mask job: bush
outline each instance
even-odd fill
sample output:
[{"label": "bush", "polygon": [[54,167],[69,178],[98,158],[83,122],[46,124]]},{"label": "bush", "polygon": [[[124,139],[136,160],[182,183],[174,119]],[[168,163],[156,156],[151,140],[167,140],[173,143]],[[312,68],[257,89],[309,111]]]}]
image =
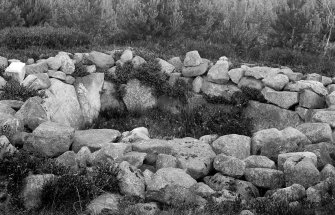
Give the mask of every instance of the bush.
[{"label": "bush", "polygon": [[83,77],[91,74],[87,71],[87,70],[86,66],[81,63],[77,63],[75,66],[75,70],[71,75],[76,78],[77,77]]},{"label": "bush", "polygon": [[68,28],[39,27],[32,27],[28,28],[20,27],[11,28],[4,37],[4,45],[11,49],[25,49],[31,46],[43,46],[47,48],[59,49],[64,48],[78,46],[89,45],[91,38],[86,34],[80,31],[74,29]]},{"label": "bush", "polygon": [[7,79],[8,79],[5,85],[2,90],[3,91],[0,95],[0,100],[18,100],[23,101],[23,102],[27,100],[31,97],[38,96],[42,98],[44,97],[44,95],[43,91],[40,91],[33,89],[25,87],[22,85],[16,80],[12,78],[8,77]]}]

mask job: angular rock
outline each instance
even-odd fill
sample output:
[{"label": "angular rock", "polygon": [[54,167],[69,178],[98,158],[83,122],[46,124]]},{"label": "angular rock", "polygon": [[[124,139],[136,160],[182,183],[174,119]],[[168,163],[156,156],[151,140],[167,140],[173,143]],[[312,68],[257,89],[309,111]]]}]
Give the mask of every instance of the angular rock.
[{"label": "angular rock", "polygon": [[168,63],[169,63],[174,66],[176,71],[179,72],[181,72],[183,66],[183,62],[181,61],[180,57],[175,57],[171,58],[169,61],[168,59]]},{"label": "angular rock", "polygon": [[26,178],[25,177],[24,187],[22,191],[22,196],[24,204],[24,207],[29,210],[30,209],[36,209],[41,206],[42,200],[42,192],[43,186],[51,180],[55,180],[55,176],[52,174],[46,174],[42,175],[31,175]]},{"label": "angular rock", "polygon": [[232,156],[237,158],[239,159],[243,159],[247,158],[250,154],[251,140],[251,138],[246,136],[241,135],[231,134],[232,135],[228,135],[222,136],[215,140],[212,144],[213,149],[216,154],[220,154],[222,153],[228,156]]},{"label": "angular rock", "polygon": [[323,143],[313,144],[312,144],[305,146],[305,150],[303,151],[315,153],[314,154],[317,156],[317,168],[320,169],[324,167],[325,165],[334,163],[334,161],[331,156],[335,153],[335,146],[331,143],[321,142]]},{"label": "angular rock", "polygon": [[19,62],[12,62],[5,70],[5,71],[4,75],[9,76],[13,77],[12,78],[20,83],[23,81],[26,73],[25,67],[25,63]]},{"label": "angular rock", "polygon": [[284,171],[284,164],[288,159],[292,158],[296,159],[303,158],[309,158],[316,167],[317,163],[317,157],[314,153],[310,152],[293,152],[289,153],[285,153],[278,155],[278,170]]},{"label": "angular rock", "polygon": [[299,93],[297,92],[288,92],[286,91],[280,92],[270,89],[272,88],[265,87],[261,92],[263,96],[267,101],[280,107],[286,109],[288,109],[293,106],[299,103]]},{"label": "angular rock", "polygon": [[281,188],[284,184],[284,173],[281,171],[276,170],[272,169],[258,168],[247,168],[245,171],[245,176],[246,180],[250,182],[256,186],[263,188],[273,189],[277,188]]},{"label": "angular rock", "polygon": [[126,161],[131,165],[137,168],[138,168],[143,165],[143,161],[144,161],[147,155],[146,153],[134,152],[129,152],[127,153],[123,156],[121,160],[124,161]]},{"label": "angular rock", "polygon": [[51,85],[51,83],[49,77],[46,73],[40,73],[36,74],[32,74],[27,76],[22,83],[23,86],[31,89],[38,90],[48,89]]},{"label": "angular rock", "polygon": [[330,77],[322,76],[321,78],[321,82],[324,86],[328,86],[328,85],[332,84],[332,79]]},{"label": "angular rock", "polygon": [[120,188],[120,193],[123,195],[132,196],[137,197],[144,198],[145,194],[145,182],[144,177],[141,172],[141,171],[132,166],[128,163],[128,162],[124,161],[119,164],[119,171],[117,175],[118,183],[118,184]]},{"label": "angular rock", "polygon": [[298,130],[305,134],[312,143],[313,144],[323,142],[331,142],[333,141],[332,136],[332,131],[330,126],[326,123],[305,123],[296,127]]},{"label": "angular rock", "polygon": [[200,182],[196,184],[191,187],[190,189],[196,193],[198,195],[205,198],[206,197],[208,197],[214,194],[216,192],[206,184],[202,182]]},{"label": "angular rock", "polygon": [[42,62],[40,63],[39,63],[28,65],[25,66],[26,74],[27,75],[43,73],[47,73],[48,71],[48,66],[47,62]]},{"label": "angular rock", "polygon": [[187,52],[184,60],[184,66],[187,67],[191,67],[198,66],[202,63],[202,59],[199,54],[198,51],[189,51],[191,52]]},{"label": "angular rock", "polygon": [[24,127],[22,121],[11,115],[4,113],[0,113],[0,135],[4,135],[11,139],[11,135],[12,136],[16,133],[24,130]]},{"label": "angular rock", "polygon": [[260,91],[262,90],[264,86],[262,82],[259,80],[252,77],[242,77],[239,82],[238,85],[239,88],[243,88],[243,87],[255,89]]},{"label": "angular rock", "polygon": [[321,180],[323,181],[327,179],[328,178],[335,178],[335,167],[333,166],[334,165],[328,164],[322,169],[321,174]]},{"label": "angular rock", "polygon": [[220,84],[227,84],[230,78],[228,73],[229,65],[228,61],[224,61],[224,63],[218,63],[213,66],[213,68],[212,66],[208,72],[207,76],[207,80],[210,82]]},{"label": "angular rock", "polygon": [[211,97],[222,97],[227,100],[230,101],[231,101],[234,94],[234,93],[239,92],[241,92],[241,90],[237,87],[236,86],[231,84],[223,85],[212,83],[205,80],[203,84],[201,89],[203,93]]},{"label": "angular rock", "polygon": [[305,197],[306,197],[306,191],[304,187],[302,185],[298,184],[294,184],[288,187],[279,189],[274,192],[271,197],[277,201],[281,202],[283,201],[288,202],[292,202],[296,201],[301,200]]},{"label": "angular rock", "polygon": [[245,162],[237,158],[231,156],[227,156],[223,154],[220,154],[216,156],[213,163],[214,169],[215,169],[224,175],[230,176],[236,178],[238,178],[244,175],[245,167],[246,167]]},{"label": "angular rock", "polygon": [[68,167],[69,167],[74,170],[77,170],[78,168],[76,158],[76,154],[72,151],[68,151],[64,153],[63,154],[56,158],[56,162],[57,162],[62,165]]},{"label": "angular rock", "polygon": [[102,73],[94,73],[84,77],[80,77],[76,78],[76,80],[74,84],[78,99],[84,119],[84,123],[90,124],[94,121],[93,120],[97,118],[99,114],[101,106],[100,97],[100,92],[102,91],[102,87],[104,82],[104,74]]},{"label": "angular rock", "polygon": [[111,68],[114,64],[115,63],[113,57],[110,55],[103,53],[95,51],[91,51],[87,57],[88,60],[95,65],[100,68],[106,69]]},{"label": "angular rock", "polygon": [[283,109],[273,105],[260,103],[255,101],[249,101],[247,108],[243,111],[243,115],[246,117],[252,118],[252,124],[254,125],[253,132],[265,129],[272,128],[283,129],[287,127],[295,127],[303,122],[301,121],[299,116],[296,112]]},{"label": "angular rock", "polygon": [[0,103],[0,112],[1,114],[5,114],[13,116],[15,115],[16,111],[7,104],[3,103]]},{"label": "angular rock", "polygon": [[131,146],[130,144],[122,143],[111,143],[105,145],[99,150],[93,153],[92,152],[91,161],[93,165],[95,165],[99,163],[114,162],[115,162],[119,163],[123,161],[123,156],[131,151]]},{"label": "angular rock", "polygon": [[88,163],[91,163],[91,152],[88,147],[82,147],[76,155],[76,158],[75,158],[78,165],[78,167],[86,168]]},{"label": "angular rock", "polygon": [[18,112],[16,112],[15,117],[19,119],[23,122],[23,125],[28,127],[29,129],[33,130],[39,126],[41,124],[47,121],[48,121],[48,119],[47,114],[45,110],[42,106],[42,102],[43,100],[39,97],[31,97],[25,102]]},{"label": "angular rock", "polygon": [[253,78],[258,79],[263,79],[269,77],[273,77],[279,73],[280,71],[280,69],[279,68],[261,67],[257,66],[255,67],[246,67],[245,70],[245,76],[255,77]]},{"label": "angular rock", "polygon": [[312,91],[322,96],[326,96],[328,93],[327,89],[325,88],[323,84],[317,81],[305,80],[301,80],[293,83],[291,82],[287,84],[284,90],[296,92],[299,92],[305,89],[311,90]]},{"label": "angular rock", "polygon": [[55,78],[59,80],[64,81],[66,80],[66,74],[64,72],[52,70],[49,70],[48,73],[47,73],[50,78]]},{"label": "angular rock", "polygon": [[278,91],[282,90],[286,85],[287,84],[289,83],[289,79],[286,75],[282,74],[278,74],[273,77],[269,77],[269,76],[263,79],[262,81],[264,84],[266,86]]},{"label": "angular rock", "polygon": [[320,109],[325,107],[326,105],[325,97],[317,94],[310,90],[302,90],[299,97],[299,106],[311,109]]},{"label": "angular rock", "polygon": [[157,99],[154,95],[153,89],[149,87],[142,85],[139,80],[135,79],[129,80],[125,88],[125,94],[123,98],[123,100],[129,112],[130,111],[134,111],[139,110],[139,111],[149,109],[155,107],[157,104]]},{"label": "angular rock", "polygon": [[310,158],[306,157],[299,157],[295,156],[290,158],[286,160],[283,167],[284,169],[286,186],[290,186],[294,184],[299,184],[307,188],[316,184],[320,181],[320,174],[314,163]]},{"label": "angular rock", "polygon": [[99,196],[90,202],[87,207],[87,211],[88,213],[93,215],[97,215],[101,214],[102,211],[107,209],[110,213],[118,213],[119,211],[119,202],[121,198],[122,200],[122,196],[118,194],[117,194],[106,193]]},{"label": "angular rock", "polygon": [[60,53],[55,57],[60,58],[61,62],[61,65],[60,70],[65,73],[65,74],[70,75],[75,71],[75,66],[73,60],[65,53],[60,52]]},{"label": "angular rock", "polygon": [[51,83],[51,87],[45,91],[46,96],[43,100],[45,101],[42,103],[43,108],[46,110],[48,117],[51,121],[59,123],[70,126],[76,129],[83,127],[83,116],[74,86],[66,84],[59,80],[55,79],[50,79]]},{"label": "angular rock", "polygon": [[172,73],[175,69],[175,67],[166,61],[162,59],[158,58],[157,57],[158,62],[161,67],[161,72],[168,75]]},{"label": "angular rock", "polygon": [[321,109],[319,110],[315,110],[313,114],[312,115],[312,120],[310,121],[315,122],[326,123],[330,125],[332,127],[330,128],[335,128],[335,110]]},{"label": "angular rock", "polygon": [[232,69],[228,71],[228,73],[230,80],[236,84],[238,84],[243,76],[244,76],[245,71],[241,68],[235,68],[237,69]]},{"label": "angular rock", "polygon": [[93,152],[102,148],[103,146],[108,145],[116,141],[121,135],[119,131],[111,129],[92,129],[88,130],[76,130],[74,134],[74,139],[72,147],[73,152],[78,152],[81,148],[85,146],[87,147]]},{"label": "angular rock", "polygon": [[186,77],[193,77],[200,76],[206,73],[209,67],[208,63],[204,61],[200,64],[200,65],[192,67],[183,67],[182,70],[182,75]]},{"label": "angular rock", "polygon": [[46,62],[48,66],[51,70],[55,70],[56,71],[61,68],[62,64],[62,60],[61,57],[57,56],[55,57],[51,57],[46,60]]},{"label": "angular rock", "polygon": [[34,138],[33,147],[36,151],[44,155],[49,157],[53,157],[58,156],[67,151],[68,151],[73,141],[74,133],[74,129],[70,127],[58,124],[59,123],[49,122],[50,121],[40,124],[33,132]]},{"label": "angular rock", "polygon": [[163,154],[159,154],[157,157],[156,164],[156,170],[164,168],[177,168],[177,160],[174,156],[170,155]]},{"label": "angular rock", "polygon": [[321,82],[322,78],[323,77],[319,74],[315,73],[310,73],[312,74],[307,74],[306,79],[307,80],[309,80]]},{"label": "angular rock", "polygon": [[243,160],[245,162],[246,168],[263,168],[272,169],[276,169],[276,167],[275,162],[268,158],[269,157],[263,156],[252,155]]},{"label": "angular rock", "polygon": [[139,56],[135,56],[132,60],[132,63],[135,69],[139,68],[139,67],[145,63],[146,63],[145,59],[143,59],[143,58]]},{"label": "angular rock", "polygon": [[214,135],[206,135],[199,138],[199,140],[210,145],[212,145],[213,142],[219,138],[220,137],[216,134],[212,134]]},{"label": "angular rock", "polygon": [[6,136],[2,135],[0,138],[0,161],[2,161],[5,156],[10,155],[8,156],[15,154],[13,153],[17,152],[17,149],[11,144]]},{"label": "angular rock", "polygon": [[126,49],[122,54],[120,58],[120,60],[124,63],[128,61],[131,61],[133,58],[133,54],[131,50],[130,49]]}]

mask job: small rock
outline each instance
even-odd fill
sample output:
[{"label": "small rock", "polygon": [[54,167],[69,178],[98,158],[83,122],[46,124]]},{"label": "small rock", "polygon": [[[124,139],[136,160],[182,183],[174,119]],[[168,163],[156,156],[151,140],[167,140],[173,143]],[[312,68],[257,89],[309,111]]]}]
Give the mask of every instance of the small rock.
[{"label": "small rock", "polygon": [[231,134],[232,135],[227,135],[220,137],[213,142],[212,144],[213,150],[217,153],[215,154],[220,154],[222,153],[228,156],[232,156],[237,158],[239,159],[243,159],[247,158],[250,154],[251,140],[251,138],[246,136],[241,135]]},{"label": "small rock", "polygon": [[156,166],[156,170],[158,170],[164,168],[169,168],[169,167],[173,168],[177,168],[177,160],[174,156],[170,155],[163,154],[159,154],[158,156],[157,154]]},{"label": "small rock", "polygon": [[20,83],[23,81],[26,73],[25,67],[25,63],[19,62],[14,62],[10,64],[9,67],[6,68],[5,71],[4,75],[10,76],[12,77]]},{"label": "small rock", "polygon": [[187,52],[184,60],[184,66],[187,67],[191,67],[198,66],[202,63],[202,59],[199,54],[198,51],[189,51],[191,52]]},{"label": "small rock", "polygon": [[224,175],[230,176],[236,178],[238,178],[244,175],[244,173],[246,166],[245,162],[237,158],[231,156],[227,156],[223,154],[220,154],[216,156],[213,163],[214,169],[215,169],[220,172]]},{"label": "small rock", "polygon": [[246,168],[261,168],[276,169],[276,167],[275,162],[268,158],[269,157],[263,156],[252,155],[252,156],[247,157],[244,161],[246,165]]},{"label": "small rock", "polygon": [[288,82],[289,84],[289,79],[286,75],[282,74],[278,74],[273,77],[270,77],[270,76],[263,79],[262,81],[265,85],[266,86],[278,91],[282,90],[286,85]]},{"label": "small rock", "polygon": [[130,49],[126,49],[122,54],[120,58],[120,60],[124,63],[128,61],[131,61],[133,58],[133,53]]}]

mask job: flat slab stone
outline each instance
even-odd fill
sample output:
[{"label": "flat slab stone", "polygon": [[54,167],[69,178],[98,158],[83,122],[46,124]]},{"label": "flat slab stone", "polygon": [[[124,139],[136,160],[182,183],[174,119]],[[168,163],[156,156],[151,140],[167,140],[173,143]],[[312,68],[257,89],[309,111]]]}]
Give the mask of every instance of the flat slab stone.
[{"label": "flat slab stone", "polygon": [[272,88],[265,87],[261,92],[265,99],[269,102],[278,106],[282,108],[288,109],[294,105],[298,104],[299,100],[299,93],[297,92],[293,92],[281,91],[281,92],[270,89]]}]

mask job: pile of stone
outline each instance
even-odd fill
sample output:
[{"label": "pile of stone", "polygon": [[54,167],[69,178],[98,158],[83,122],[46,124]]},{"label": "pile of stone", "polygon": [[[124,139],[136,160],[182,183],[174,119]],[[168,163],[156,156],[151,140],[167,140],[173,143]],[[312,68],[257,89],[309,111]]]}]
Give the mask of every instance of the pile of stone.
[{"label": "pile of stone", "polygon": [[[152,201],[152,203],[134,205],[138,210],[157,211],[160,203],[176,205],[180,202],[191,202],[203,207],[210,198],[218,202],[233,202],[237,199],[247,202],[266,197],[285,201],[296,207],[302,199],[318,204],[324,197],[335,193],[335,160],[334,130],[335,124],[335,84],[333,79],[315,74],[303,75],[288,68],[252,67],[244,65],[239,68],[230,69],[232,65],[226,57],[221,57],[214,65],[208,60],[201,58],[197,51],[187,52],[183,63],[179,56],[169,60],[157,59],[162,67],[161,72],[170,76],[169,82],[172,86],[179,78],[192,86],[196,103],[202,103],[202,95],[219,96],[231,100],[235,92],[240,92],[242,87],[252,88],[260,91],[268,103],[250,101],[244,115],[255,117],[254,122],[255,128],[251,137],[234,134],[220,136],[210,134],[199,139],[187,138],[168,140],[151,139],[147,128],[138,128],[123,133],[112,129],[101,129],[79,130],[87,123],[91,123],[103,109],[114,107],[132,109],[141,108],[148,109],[159,105],[161,98],[155,98],[154,89],[143,85],[136,79],[130,80],[125,86],[125,94],[120,102],[116,97],[116,90],[113,83],[104,80],[104,73],[96,73],[96,68],[104,68],[113,75],[116,63],[121,65],[130,60],[137,67],[146,61],[139,56],[134,56],[132,50],[125,50],[117,62],[113,52],[104,53],[98,52],[69,54],[62,52],[54,57],[27,64],[14,60],[0,59],[0,66],[6,66],[5,74],[11,76],[25,86],[45,91],[46,98],[34,97],[24,102],[9,100],[0,101],[0,120],[1,132],[8,131],[12,134],[9,139],[4,135],[0,137],[0,163],[4,155],[17,152],[16,146],[53,158],[76,171],[82,168],[90,168],[100,162],[116,162],[119,169],[118,177],[121,194],[105,194],[92,201],[87,210],[97,214],[105,207],[117,211],[118,201],[122,195],[134,196]],[[38,207],[41,201],[39,193],[43,184],[50,180],[56,180],[54,175],[32,175],[27,178],[22,192],[27,209]],[[90,74],[84,77],[75,78],[71,75],[75,70],[75,63],[83,63]],[[0,86],[4,86],[5,80],[0,79]]]}]

